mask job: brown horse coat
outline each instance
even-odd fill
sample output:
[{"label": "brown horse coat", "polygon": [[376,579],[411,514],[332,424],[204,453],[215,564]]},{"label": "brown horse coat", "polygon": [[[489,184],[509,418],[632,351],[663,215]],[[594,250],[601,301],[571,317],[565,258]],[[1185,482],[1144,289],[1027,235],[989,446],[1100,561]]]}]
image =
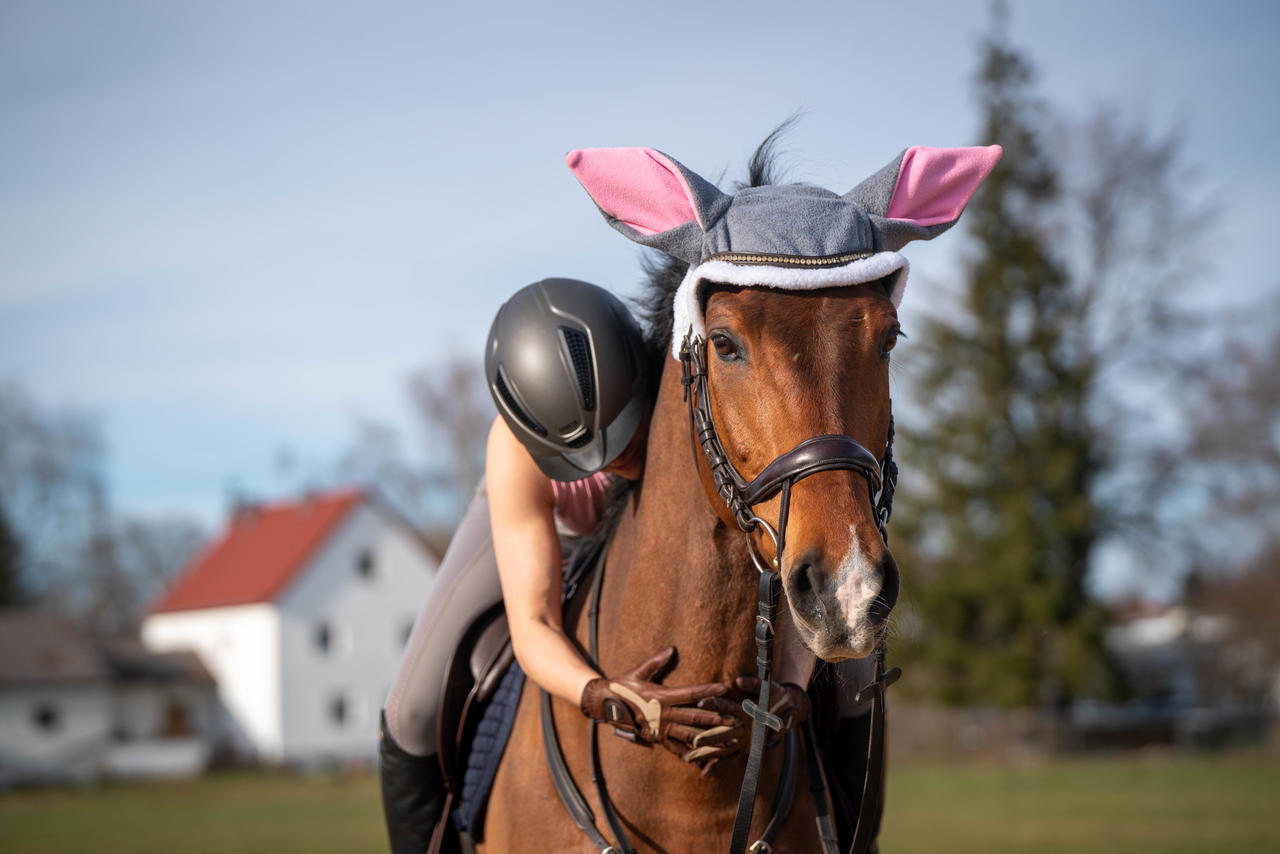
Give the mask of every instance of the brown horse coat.
[{"label": "brown horse coat", "polygon": [[[756,575],[737,526],[722,519],[723,505],[705,483],[707,468],[693,452],[677,362],[668,360],[651,424],[645,477],[623,517],[609,551],[601,600],[601,668],[606,673],[631,666],[664,645],[676,645],[680,659],[667,684],[725,681],[755,672]],[[801,439],[819,433],[847,433],[875,450],[885,447],[889,412],[887,362],[880,356],[896,325],[895,310],[881,287],[861,286],[811,294],[728,289],[713,294],[707,307],[709,329],[729,329],[749,352],[751,383],[712,358],[712,399],[728,449],[748,475]],[[723,760],[707,778],[669,752],[613,738],[606,727],[601,734],[601,759],[609,790],[635,844],[645,851],[727,850],[745,757]],[[552,787],[543,752],[536,686],[527,685],[514,731],[495,784],[481,851],[590,851],[590,842],[570,821]],[[877,565],[889,555],[876,531],[864,479],[851,471],[818,474],[795,487],[788,550],[815,563],[839,565],[850,542],[851,519],[860,545]],[[554,702],[556,724],[570,770],[597,817],[603,816],[587,767],[587,725],[578,709]],[[813,806],[804,784],[774,849],[778,851],[813,851],[818,847]],[[770,750],[754,817],[753,840],[767,823],[782,751]],[[586,649],[586,616],[580,611],[568,615],[566,627]],[[759,508],[767,520],[776,521],[776,500]],[[812,572],[791,560],[783,573]]]}]

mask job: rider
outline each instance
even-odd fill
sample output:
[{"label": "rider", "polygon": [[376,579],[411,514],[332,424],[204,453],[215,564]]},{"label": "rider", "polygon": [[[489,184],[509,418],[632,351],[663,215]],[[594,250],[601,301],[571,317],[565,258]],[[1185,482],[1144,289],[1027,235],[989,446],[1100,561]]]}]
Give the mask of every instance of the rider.
[{"label": "rider", "polygon": [[[582,656],[561,622],[562,555],[567,538],[592,532],[615,478],[638,480],[643,470],[648,422],[655,387],[641,331],[625,306],[607,291],[579,280],[552,278],[524,287],[499,309],[488,338],[484,369],[499,413],[489,432],[485,475],[443,559],[430,596],[417,619],[385,706],[380,734],[380,765],[385,816],[394,854],[425,851],[443,806],[444,790],[434,742],[442,676],[458,638],[474,618],[500,598],[505,604],[515,657],[530,678],[548,692],[579,707],[584,714],[695,760],[706,761],[708,746],[729,748],[741,730],[729,711],[725,684],[706,684],[672,688],[658,684],[674,659],[674,648],[661,649],[629,671],[603,678]],[[656,700],[661,706],[656,732],[643,711]],[[695,736],[703,735],[697,757],[688,756]],[[707,729],[722,726],[730,730],[705,738]]]}]

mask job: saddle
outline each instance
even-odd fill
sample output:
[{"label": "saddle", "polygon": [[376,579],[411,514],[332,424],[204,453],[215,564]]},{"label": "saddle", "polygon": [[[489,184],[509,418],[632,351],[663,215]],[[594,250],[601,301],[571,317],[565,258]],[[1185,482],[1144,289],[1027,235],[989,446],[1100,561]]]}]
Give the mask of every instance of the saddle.
[{"label": "saddle", "polygon": [[[478,791],[474,781],[475,774],[468,775],[477,734],[495,696],[512,670],[514,657],[504,605],[500,600],[478,616],[462,635],[445,672],[437,734],[437,747],[447,795],[443,811],[432,838],[429,854],[466,854],[475,847],[469,830],[483,814],[488,791]],[[510,730],[493,734],[486,744],[487,749],[498,752],[490,764],[496,767]],[[457,832],[455,812],[465,811],[467,829]]]}]

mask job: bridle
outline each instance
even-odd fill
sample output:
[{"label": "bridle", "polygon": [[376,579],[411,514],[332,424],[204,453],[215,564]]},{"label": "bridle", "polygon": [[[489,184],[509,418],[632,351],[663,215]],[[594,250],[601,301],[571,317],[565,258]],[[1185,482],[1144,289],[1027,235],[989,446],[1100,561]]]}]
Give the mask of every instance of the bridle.
[{"label": "bridle", "polygon": [[[756,477],[747,482],[728,457],[718,433],[711,408],[706,340],[690,331],[682,341],[679,355],[682,369],[681,381],[689,408],[692,441],[701,448],[710,470],[715,488],[746,537],[748,550],[760,575],[758,612],[755,631],[760,692],[757,701],[744,700],[743,709],[753,720],[751,744],[729,854],[742,854],[746,849],[768,730],[781,731],[785,722],[769,712],[777,602],[792,488],[797,481],[822,471],[854,470],[866,478],[878,529],[885,542],[898,472],[892,453],[894,430],[891,415],[884,457],[880,459],[848,435],[828,434],[810,437],[768,463]],[[885,645],[882,637],[875,652],[875,674],[872,682],[858,693],[858,700],[872,700],[872,732],[868,766],[852,850],[860,853],[872,844],[873,823],[883,780],[884,690],[901,676],[899,667],[885,672]],[[835,852],[835,833],[826,810],[826,794],[820,774],[811,775],[824,851]],[[776,530],[754,512],[754,506],[781,494]],[[762,555],[751,534],[759,528],[774,542],[774,560]],[[817,761],[816,739],[811,718],[804,735],[812,769]],[[761,839],[751,846],[753,852],[768,852],[771,840]]]},{"label": "bridle", "polygon": [[[874,504],[877,529],[885,540],[899,470],[892,457],[894,430],[891,416],[885,453],[881,460],[848,435],[829,434],[810,437],[771,461],[754,479],[747,481],[728,458],[715,425],[710,403],[706,340],[690,332],[682,341],[680,352],[684,398],[688,402],[695,459],[699,445],[710,468],[716,490],[744,534],[753,563],[760,574],[758,611],[755,627],[760,692],[757,699],[743,701],[743,709],[753,720],[750,750],[736,814],[730,854],[745,854],[769,730],[780,733],[790,725],[769,711],[776,615],[791,491],[795,483],[820,471],[855,470],[867,480],[870,497]],[[597,829],[589,806],[574,785],[558,746],[549,693],[541,692],[543,738],[554,786],[571,817],[602,854],[630,854],[634,851],[607,792],[599,764],[594,721],[590,739],[591,775],[608,823],[618,841],[615,847]],[[885,669],[886,647],[882,638],[876,648],[874,680],[859,691],[855,701],[871,703],[871,731],[863,790],[851,851],[862,854],[872,846],[883,788],[884,691],[902,674],[899,668]],[[835,827],[828,809],[827,787],[820,764],[812,716],[802,732],[823,854],[837,854]],[[769,854],[794,790],[794,733],[788,732],[783,777],[774,807],[774,816],[761,838],[751,845],[752,854]],[[597,618],[605,548],[601,547],[589,607],[589,649],[592,662],[598,659]],[[754,506],[781,494],[777,529],[754,512]],[[762,554],[751,535],[759,528],[774,544],[773,560]],[[571,600],[579,579],[566,580],[565,601]]]}]

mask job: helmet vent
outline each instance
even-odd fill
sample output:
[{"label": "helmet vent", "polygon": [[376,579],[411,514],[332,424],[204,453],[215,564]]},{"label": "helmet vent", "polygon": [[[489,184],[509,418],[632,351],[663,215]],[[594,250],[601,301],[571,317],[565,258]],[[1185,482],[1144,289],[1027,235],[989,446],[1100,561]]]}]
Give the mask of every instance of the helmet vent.
[{"label": "helmet vent", "polygon": [[596,397],[592,376],[593,375],[590,350],[586,336],[579,330],[561,326],[560,330],[568,350],[576,376],[583,408],[590,411],[595,409]]},{"label": "helmet vent", "polygon": [[540,437],[547,437],[547,430],[535,421],[516,400],[506,384],[504,377],[504,371],[500,365],[495,374],[495,386],[501,398],[508,408],[525,427]]},{"label": "helmet vent", "polygon": [[587,445],[591,440],[593,435],[590,430],[583,430],[580,436],[565,440],[565,445],[571,448],[576,449]]}]

